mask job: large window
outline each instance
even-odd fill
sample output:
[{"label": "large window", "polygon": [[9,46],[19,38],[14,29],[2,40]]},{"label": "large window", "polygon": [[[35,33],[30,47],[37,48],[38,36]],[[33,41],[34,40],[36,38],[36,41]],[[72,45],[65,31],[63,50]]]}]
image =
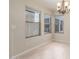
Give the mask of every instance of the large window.
[{"label": "large window", "polygon": [[56,16],[55,19],[55,32],[63,32],[63,27],[64,29],[63,24],[64,26],[63,21],[64,23],[63,18],[64,20],[63,16]]},{"label": "large window", "polygon": [[26,30],[25,28],[26,32],[26,38],[32,37],[40,35],[40,21],[39,16],[40,18],[40,13],[36,11],[30,9],[26,9],[26,13],[25,16],[26,14],[25,18],[26,16],[25,24],[26,28],[25,26]]},{"label": "large window", "polygon": [[51,32],[51,17],[46,15],[44,18],[44,32],[47,33]]}]

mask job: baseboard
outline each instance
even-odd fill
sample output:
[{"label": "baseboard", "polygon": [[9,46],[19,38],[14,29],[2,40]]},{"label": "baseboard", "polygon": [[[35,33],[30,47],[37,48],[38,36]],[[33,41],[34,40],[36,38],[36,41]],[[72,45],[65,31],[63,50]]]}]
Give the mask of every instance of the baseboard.
[{"label": "baseboard", "polygon": [[33,50],[43,46],[51,42],[52,41],[48,41],[44,42],[44,43],[34,47],[25,51],[14,56],[13,55],[11,59],[15,59],[25,54],[29,53]]},{"label": "baseboard", "polygon": [[[54,38],[53,42],[57,42],[70,45],[70,42],[66,42],[68,41],[64,42],[66,41],[56,40]],[[64,39],[63,38],[63,40],[64,40]]]}]

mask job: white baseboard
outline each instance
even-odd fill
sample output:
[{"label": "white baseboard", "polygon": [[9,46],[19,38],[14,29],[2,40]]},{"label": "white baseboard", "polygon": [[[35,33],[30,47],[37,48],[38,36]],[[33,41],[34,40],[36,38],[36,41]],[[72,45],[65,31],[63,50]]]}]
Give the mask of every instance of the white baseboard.
[{"label": "white baseboard", "polygon": [[48,42],[44,42],[44,43],[34,47],[25,51],[14,56],[13,55],[11,59],[15,59],[23,55],[31,52],[31,51],[43,46],[51,42],[52,41],[46,41]]},{"label": "white baseboard", "polygon": [[57,42],[66,44],[70,45],[70,42],[66,41],[62,41],[65,39],[61,40],[56,40],[58,39],[55,40],[54,38],[53,42]]}]

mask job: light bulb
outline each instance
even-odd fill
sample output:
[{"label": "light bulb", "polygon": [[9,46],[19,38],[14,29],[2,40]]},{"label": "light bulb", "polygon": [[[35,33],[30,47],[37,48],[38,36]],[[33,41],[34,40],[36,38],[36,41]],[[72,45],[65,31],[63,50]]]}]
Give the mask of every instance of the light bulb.
[{"label": "light bulb", "polygon": [[57,6],[61,6],[61,3],[57,3]]},{"label": "light bulb", "polygon": [[68,6],[68,1],[67,3],[66,1],[64,6],[68,7],[66,6]]},{"label": "light bulb", "polygon": [[68,6],[68,9],[70,9],[70,6]]},{"label": "light bulb", "polygon": [[62,7],[57,7],[57,10],[60,10],[61,8]]}]

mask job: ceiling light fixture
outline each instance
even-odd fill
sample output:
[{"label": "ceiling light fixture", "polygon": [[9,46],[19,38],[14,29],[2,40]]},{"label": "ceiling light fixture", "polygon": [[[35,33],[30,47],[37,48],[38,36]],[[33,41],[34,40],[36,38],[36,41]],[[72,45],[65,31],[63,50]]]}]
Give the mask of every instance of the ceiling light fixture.
[{"label": "ceiling light fixture", "polygon": [[63,2],[58,2],[57,5],[57,11],[62,14],[68,13],[70,10],[69,2],[68,2],[64,0],[61,1]]}]

